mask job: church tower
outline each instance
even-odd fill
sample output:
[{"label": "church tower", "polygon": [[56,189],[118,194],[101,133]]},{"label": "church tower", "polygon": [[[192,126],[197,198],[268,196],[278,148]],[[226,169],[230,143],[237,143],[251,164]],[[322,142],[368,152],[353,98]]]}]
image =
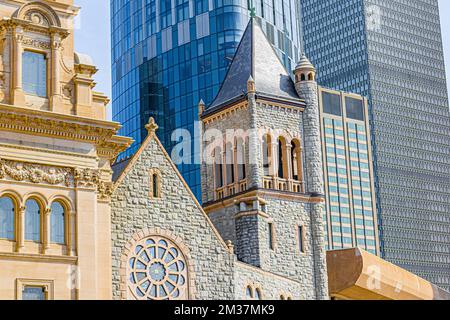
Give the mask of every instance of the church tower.
[{"label": "church tower", "polygon": [[0,4],[0,125],[0,299],[107,299],[111,297],[111,272],[110,203],[112,171],[109,164],[131,143],[130,139],[115,135],[121,125],[106,120],[107,97],[93,90],[95,83],[92,77],[97,71],[89,56],[74,52],[74,19],[80,9],[70,0],[40,1],[8,0]]},{"label": "church tower", "polygon": [[319,112],[314,67],[310,64],[306,66],[303,57],[296,71],[298,77],[294,83],[255,19],[251,19],[217,97],[210,106],[200,106],[203,141],[202,187],[204,208],[224,239],[234,245],[234,249],[238,262],[258,267],[262,270],[300,282],[304,291],[299,294],[306,299],[328,299],[328,293],[323,232],[324,197]]}]

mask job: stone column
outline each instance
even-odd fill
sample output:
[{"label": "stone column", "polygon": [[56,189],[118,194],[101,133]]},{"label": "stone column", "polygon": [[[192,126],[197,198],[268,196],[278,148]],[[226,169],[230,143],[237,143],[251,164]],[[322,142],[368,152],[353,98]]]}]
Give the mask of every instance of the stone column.
[{"label": "stone column", "polygon": [[310,212],[311,222],[311,230],[313,249],[316,286],[316,298],[323,300],[329,298],[328,291],[328,280],[326,262],[326,255],[324,239],[324,224],[323,217],[325,212],[324,203],[324,182],[321,141],[318,95],[318,87],[316,81],[300,81],[296,83],[296,88],[299,95],[306,103],[306,107],[303,114],[305,149],[307,191],[311,196]]},{"label": "stone column", "polygon": [[68,214],[67,219],[67,231],[66,238],[67,254],[68,256],[72,256],[74,255],[74,251],[73,244],[76,243],[76,239],[74,239],[76,235],[76,220],[75,211],[72,211]]},{"label": "stone column", "polygon": [[25,231],[25,218],[26,206],[25,208],[24,206],[19,208],[17,217],[17,221],[16,225],[17,227],[16,252],[20,252],[23,247],[24,247]]},{"label": "stone column", "polygon": [[22,44],[23,38],[23,29],[17,28],[14,35],[14,68],[12,72],[15,76],[14,75],[13,98],[13,104],[18,105],[25,105],[25,99],[23,91],[23,79],[22,75],[23,55],[23,48]]},{"label": "stone column", "polygon": [[43,230],[42,245],[43,243],[42,249],[42,253],[46,255],[46,251],[50,248],[51,237],[51,210],[50,208],[46,208],[43,213],[44,213],[43,218]]},{"label": "stone column", "polygon": [[248,110],[250,118],[250,127],[249,140],[248,155],[248,188],[261,188],[264,173],[263,170],[263,162],[261,148],[261,143],[258,130],[257,121],[257,112],[256,98],[255,83],[252,77],[250,76],[247,83],[247,94]]},{"label": "stone column", "polygon": [[60,60],[61,36],[57,33],[53,33],[51,41],[51,82],[50,103],[50,107],[52,111],[59,112],[63,113],[62,107],[61,84],[60,86],[61,75]]}]

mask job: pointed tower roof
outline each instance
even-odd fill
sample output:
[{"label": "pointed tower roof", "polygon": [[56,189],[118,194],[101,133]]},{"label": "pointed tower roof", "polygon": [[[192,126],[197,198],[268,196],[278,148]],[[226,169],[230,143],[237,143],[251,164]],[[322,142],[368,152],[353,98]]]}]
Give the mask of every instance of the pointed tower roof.
[{"label": "pointed tower roof", "polygon": [[206,110],[211,110],[222,106],[243,96],[247,93],[247,85],[248,79],[253,79],[255,83],[256,93],[259,95],[263,95],[275,98],[294,100],[298,101],[299,97],[296,92],[294,83],[269,41],[255,19],[252,18],[248,24],[230,67],[220,89],[218,94],[213,102]]},{"label": "pointed tower roof", "polygon": [[315,70],[315,68],[311,62],[310,61],[305,54],[306,53],[303,53],[298,63],[297,64],[296,69],[310,69]]}]

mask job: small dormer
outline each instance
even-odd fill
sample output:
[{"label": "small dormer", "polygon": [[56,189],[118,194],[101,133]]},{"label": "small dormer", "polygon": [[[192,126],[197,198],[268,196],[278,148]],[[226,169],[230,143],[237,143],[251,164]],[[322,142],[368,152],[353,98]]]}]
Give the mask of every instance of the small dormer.
[{"label": "small dormer", "polygon": [[310,61],[306,56],[307,55],[303,54],[298,63],[294,71],[296,83],[308,81],[316,81],[316,70],[312,63]]}]

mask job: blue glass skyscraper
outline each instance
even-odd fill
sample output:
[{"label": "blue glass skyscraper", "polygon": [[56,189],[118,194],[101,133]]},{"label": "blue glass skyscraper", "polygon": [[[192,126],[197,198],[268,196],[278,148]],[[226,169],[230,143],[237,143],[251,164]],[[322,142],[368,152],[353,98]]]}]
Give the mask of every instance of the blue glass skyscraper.
[{"label": "blue glass skyscraper", "polygon": [[[120,134],[133,137],[136,143],[120,157],[133,155],[147,134],[145,126],[150,116],[154,117],[160,127],[157,134],[169,153],[182,137],[172,136],[173,130],[181,128],[188,130],[191,137],[195,139],[194,121],[198,118],[198,103],[202,98],[207,105],[212,101],[217,93],[242,36],[252,10],[256,15],[258,21],[287,68],[292,70],[299,56],[301,36],[299,30],[299,8],[297,0],[111,0],[112,60],[113,94],[113,119],[124,124]],[[193,163],[179,164],[180,170],[195,194],[200,198],[200,177],[199,166]],[[192,147],[191,153],[182,155],[193,162],[196,156]]]},{"label": "blue glass skyscraper", "polygon": [[382,257],[421,276],[438,285],[450,290],[450,122],[438,4],[438,0],[301,0],[305,52],[318,69],[318,80],[320,85],[361,94],[369,98],[370,117],[375,165],[381,248]]}]

